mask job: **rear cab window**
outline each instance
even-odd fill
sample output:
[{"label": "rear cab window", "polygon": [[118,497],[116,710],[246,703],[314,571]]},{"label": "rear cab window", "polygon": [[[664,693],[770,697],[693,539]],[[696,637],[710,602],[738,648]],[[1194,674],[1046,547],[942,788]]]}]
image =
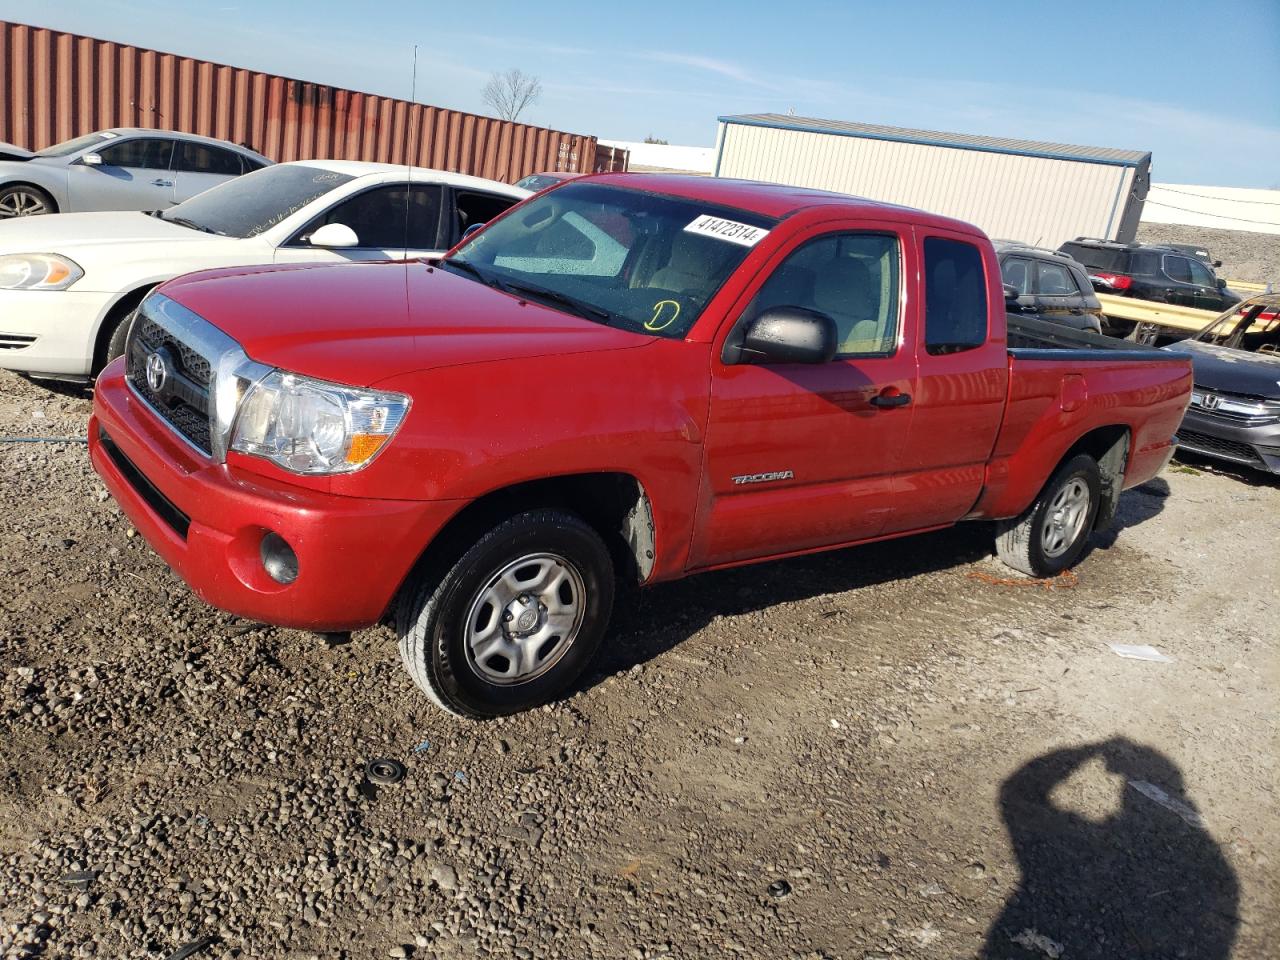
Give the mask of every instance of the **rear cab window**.
[{"label": "rear cab window", "polygon": [[985,271],[981,251],[974,243],[934,236],[925,238],[923,245],[925,281],[925,351],[932,355],[950,354],[977,348],[985,344],[988,334],[989,315]]}]

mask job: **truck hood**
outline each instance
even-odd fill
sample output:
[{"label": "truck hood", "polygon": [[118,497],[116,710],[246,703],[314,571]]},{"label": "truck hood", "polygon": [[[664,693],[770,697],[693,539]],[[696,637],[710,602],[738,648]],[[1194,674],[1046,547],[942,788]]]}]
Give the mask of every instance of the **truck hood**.
[{"label": "truck hood", "polygon": [[34,157],[36,153],[7,142],[0,141],[0,161],[25,161]]},{"label": "truck hood", "polygon": [[1175,343],[1169,349],[1190,354],[1194,370],[1194,381],[1197,386],[1219,391],[1262,397],[1268,399],[1280,399],[1280,355],[1270,355],[1229,348],[1192,340]]},{"label": "truck hood", "polygon": [[0,254],[19,253],[64,253],[76,260],[76,253],[87,248],[149,243],[154,244],[160,249],[176,243],[205,242],[212,240],[234,241],[180,226],[140,212],[125,211],[64,214],[16,218],[0,222]]},{"label": "truck hood", "polygon": [[351,385],[368,386],[416,370],[508,359],[632,348],[653,343],[652,337],[615,329],[497,291],[473,280],[416,261],[408,263],[307,264],[224,269],[185,275],[163,285],[159,291],[179,302],[236,340],[253,360],[302,374]]}]

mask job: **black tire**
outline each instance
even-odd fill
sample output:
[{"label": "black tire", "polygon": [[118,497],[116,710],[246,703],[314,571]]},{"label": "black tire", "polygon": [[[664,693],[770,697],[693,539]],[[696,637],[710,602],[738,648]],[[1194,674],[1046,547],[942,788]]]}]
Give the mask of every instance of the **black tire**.
[{"label": "black tire", "polygon": [[[395,617],[402,661],[413,680],[436,705],[449,712],[475,718],[487,718],[514,713],[549,702],[566,691],[577,680],[597,652],[609,621],[614,595],[614,569],[608,549],[594,529],[573,513],[548,509],[522,513],[505,520],[487,532],[443,572],[427,570],[402,590]],[[551,639],[554,648],[530,679],[491,680],[483,672],[507,661],[500,652],[481,665],[470,652],[469,643],[476,605],[496,616],[500,607],[484,602],[499,572],[526,558],[546,556],[563,561],[579,578],[568,589],[579,605],[582,613],[567,641]],[[506,626],[498,627],[506,638],[511,636]]]},{"label": "black tire", "polygon": [[94,373],[98,372],[109,363],[124,354],[127,337],[137,311],[137,307],[126,312],[121,317],[110,319],[106,322],[115,324],[105,339],[105,350],[101,361]]},{"label": "black tire", "polygon": [[[1011,568],[1036,578],[1052,577],[1072,566],[1086,549],[1101,504],[1101,476],[1098,463],[1088,454],[1078,454],[1060,465],[1031,507],[1018,518],[999,522],[996,544],[999,559]],[[1056,505],[1069,489],[1073,493],[1081,489],[1087,490],[1088,500],[1081,515],[1072,515],[1067,533],[1053,522],[1055,514],[1065,518]]]},{"label": "black tire", "polygon": [[30,184],[13,184],[8,186],[0,187],[0,220],[36,215],[58,213],[57,204],[47,192]]}]

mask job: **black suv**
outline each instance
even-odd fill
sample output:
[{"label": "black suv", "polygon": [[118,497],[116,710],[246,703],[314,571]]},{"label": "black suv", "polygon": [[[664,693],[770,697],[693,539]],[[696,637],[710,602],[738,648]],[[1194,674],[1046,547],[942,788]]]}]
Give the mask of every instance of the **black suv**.
[{"label": "black suv", "polygon": [[1212,267],[1198,256],[1173,246],[1132,244],[1082,237],[1061,245],[1059,251],[1070,255],[1085,266],[1095,290],[1109,294],[1191,307],[1219,312],[1240,302],[1242,297],[1227,289],[1225,280],[1217,278]]},{"label": "black suv", "polygon": [[1067,254],[1010,241],[996,240],[994,244],[1000,265],[1006,296],[1006,307],[1009,312],[1063,324],[1075,328],[1100,333],[1102,308],[1084,268]]}]

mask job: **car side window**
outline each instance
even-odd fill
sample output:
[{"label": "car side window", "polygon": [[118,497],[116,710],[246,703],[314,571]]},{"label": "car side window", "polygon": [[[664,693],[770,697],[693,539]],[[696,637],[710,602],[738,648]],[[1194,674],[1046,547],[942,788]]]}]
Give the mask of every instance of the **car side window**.
[{"label": "car side window", "polygon": [[475,191],[460,191],[455,194],[455,206],[458,223],[458,237],[470,226],[477,224],[483,224],[495,218],[519,201],[515,198]]},{"label": "car side window", "polygon": [[1188,284],[1192,283],[1191,265],[1189,260],[1185,257],[1165,255],[1163,259],[1163,266],[1165,274],[1172,280]]},{"label": "car side window", "polygon": [[1038,293],[1043,296],[1071,296],[1079,293],[1068,269],[1065,265],[1040,261],[1036,262],[1037,287]]},{"label": "car side window", "polygon": [[113,144],[98,151],[104,165],[126,168],[161,170],[170,170],[174,140],[159,138],[139,138]]},{"label": "car side window", "polygon": [[1003,282],[1016,288],[1019,297],[1027,295],[1030,291],[1029,277],[1028,272],[1029,262],[1021,258],[1009,258],[1002,265],[1002,276]]},{"label": "car side window", "polygon": [[[304,243],[319,227],[332,223],[339,223],[351,228],[356,233],[359,248],[380,249],[401,249],[407,247],[411,249],[429,250],[436,249],[442,196],[441,188],[436,185],[417,184],[408,186],[408,197],[405,185],[391,185],[372,188],[342,202],[311,222],[290,243]],[[408,215],[408,228],[406,233],[406,211]]]},{"label": "car side window", "polygon": [[988,327],[988,307],[984,265],[979,248],[971,243],[938,237],[927,237],[924,241],[925,301],[925,350],[932,355],[953,353],[980,347],[986,342]]},{"label": "car side window", "polygon": [[177,159],[174,167],[177,171],[225,176],[238,176],[242,170],[239,155],[223,149],[196,142],[182,141],[178,143]]},{"label": "car side window", "polygon": [[753,300],[746,314],[752,318],[774,307],[793,306],[816,311],[832,318],[837,330],[837,357],[888,356],[896,351],[899,324],[900,248],[897,236],[874,233],[839,233],[810,240],[791,253],[771,274]]},{"label": "car side window", "polygon": [[1189,266],[1193,283],[1211,288],[1216,287],[1216,279],[1209,269],[1200,261],[1193,259],[1188,259],[1187,262]]}]

